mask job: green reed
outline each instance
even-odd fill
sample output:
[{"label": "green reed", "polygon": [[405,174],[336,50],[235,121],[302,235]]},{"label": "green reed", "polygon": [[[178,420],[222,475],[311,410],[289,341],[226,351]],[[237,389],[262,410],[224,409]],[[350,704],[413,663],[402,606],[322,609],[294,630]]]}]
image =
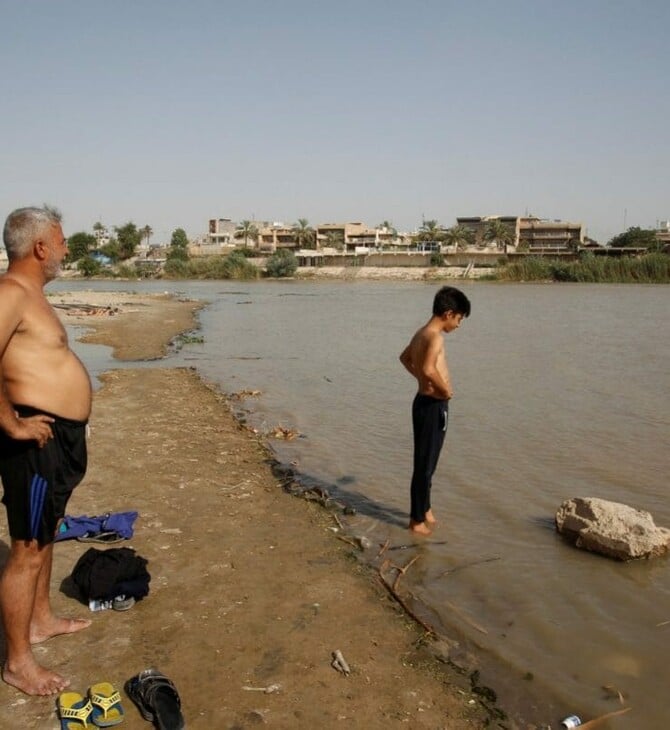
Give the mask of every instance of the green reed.
[{"label": "green reed", "polygon": [[576,261],[562,261],[555,259],[528,257],[521,261],[509,264],[498,268],[495,275],[498,280],[517,281],[547,281],[570,282],[611,283],[670,283],[670,256],[662,253],[652,253],[639,257],[614,257],[586,254]]}]

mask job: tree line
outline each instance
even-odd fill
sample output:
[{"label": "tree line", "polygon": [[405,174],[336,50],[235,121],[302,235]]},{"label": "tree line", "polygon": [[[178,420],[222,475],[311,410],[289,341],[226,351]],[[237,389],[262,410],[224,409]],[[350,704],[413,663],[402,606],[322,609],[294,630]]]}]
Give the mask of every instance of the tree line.
[{"label": "tree line", "polygon": [[[87,277],[99,273],[104,263],[121,264],[134,256],[143,239],[149,243],[154,231],[149,224],[139,228],[133,221],[112,228],[113,233],[105,244],[98,246],[99,239],[106,228],[102,223],[97,222],[92,226],[96,235],[86,232],[75,232],[68,240],[68,262],[76,264],[78,270]],[[446,228],[434,219],[423,221],[413,240],[418,244],[436,244],[448,246],[460,251],[468,249],[477,242],[475,233],[471,228],[459,224]],[[226,264],[227,269],[236,273],[235,278],[247,278],[254,275],[247,260],[253,254],[248,241],[257,241],[260,231],[255,222],[243,219],[236,227],[234,237],[244,243],[244,248],[231,252],[232,260]],[[165,269],[168,275],[187,276],[194,273],[194,266],[189,266],[188,237],[183,227],[173,231],[167,253]],[[661,251],[664,245],[658,238],[654,230],[633,227],[609,240],[608,246],[645,248],[648,252]],[[515,242],[514,230],[495,217],[483,227],[482,240],[502,251]],[[317,249],[317,232],[306,219],[300,218],[291,228],[296,247],[302,249]],[[272,275],[291,275],[297,267],[294,254],[281,248],[268,262]],[[326,236],[325,245],[341,251],[344,247],[342,232],[331,231]],[[377,227],[395,237],[399,233],[387,219]],[[441,265],[437,259],[430,265]],[[523,241],[517,250],[523,250]],[[575,250],[580,242],[574,241]]]}]

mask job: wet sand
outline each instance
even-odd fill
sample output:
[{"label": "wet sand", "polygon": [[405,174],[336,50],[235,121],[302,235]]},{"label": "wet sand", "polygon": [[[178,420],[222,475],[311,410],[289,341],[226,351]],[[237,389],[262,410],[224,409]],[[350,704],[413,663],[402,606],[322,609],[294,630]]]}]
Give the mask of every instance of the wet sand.
[{"label": "wet sand", "polygon": [[[390,597],[371,571],[357,560],[358,548],[335,538],[333,517],[318,505],[287,495],[273,475],[270,455],[263,443],[235,420],[225,397],[208,387],[189,369],[143,368],[108,372],[93,401],[88,475],[74,493],[67,512],[72,515],[138,510],[134,539],[121,543],[149,560],[151,594],[128,611],[91,613],[78,597],[69,577],[77,560],[91,545],[70,540],[56,544],[52,587],[53,606],[61,614],[93,618],[93,626],[78,635],[58,637],[34,649],[39,661],[71,679],[71,689],[83,693],[94,682],[110,681],[121,691],[126,678],[153,665],[172,678],[180,692],[188,728],[381,728],[393,727],[466,729],[516,726],[492,719],[497,709],[473,691],[469,675],[435,659],[435,643]],[[123,359],[147,359],[162,356],[170,339],[194,326],[197,304],[158,297],[78,293],[75,299],[118,308],[119,312],[77,315],[60,310],[65,321],[96,328],[87,340],[109,344]],[[0,683],[0,727],[56,728],[55,698],[32,698]],[[128,729],[150,727],[122,691]],[[340,650],[352,670],[347,677],[330,666],[335,650]],[[4,518],[0,528],[0,565],[7,559],[8,540]],[[51,302],[66,302],[68,295],[57,294]]]}]

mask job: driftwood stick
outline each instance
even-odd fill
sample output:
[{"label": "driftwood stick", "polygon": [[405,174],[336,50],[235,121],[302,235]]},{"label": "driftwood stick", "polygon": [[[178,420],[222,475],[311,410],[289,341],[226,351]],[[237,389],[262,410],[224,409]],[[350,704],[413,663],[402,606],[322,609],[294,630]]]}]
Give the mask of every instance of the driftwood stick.
[{"label": "driftwood stick", "polygon": [[390,564],[399,571],[395,579],[393,586],[394,591],[397,590],[399,581],[401,577],[405,575],[405,574],[414,563],[418,560],[419,556],[417,555],[409,561],[404,567],[398,566],[394,564]]},{"label": "driftwood stick", "polygon": [[390,538],[387,538],[386,542],[381,546],[380,550],[375,559],[379,559],[384,553],[388,548],[390,543]]},{"label": "driftwood stick", "polygon": [[488,634],[487,630],[478,624],[464,613],[457,608],[451,603],[447,601],[443,602],[450,610],[464,621],[474,628],[480,632],[484,634]]},{"label": "driftwood stick", "polygon": [[[389,551],[410,549],[411,548],[416,548],[416,544],[400,544],[402,545],[393,546],[388,548]],[[446,545],[448,541],[430,541],[425,543],[431,545]]]},{"label": "driftwood stick", "polygon": [[380,568],[379,580],[389,593],[409,616],[415,621],[428,633],[432,635],[436,635],[435,630],[429,625],[417,616],[409,607],[406,603],[398,594],[391,585],[389,585],[383,576]]},{"label": "driftwood stick", "polygon": [[353,540],[347,537],[336,534],[335,533],[335,537],[338,539],[355,547],[359,547],[359,545]]},{"label": "driftwood stick", "polygon": [[628,707],[623,709],[611,712],[600,716],[584,723],[580,726],[580,730],[592,730],[600,725],[609,719],[622,714],[629,712],[633,707]]},{"label": "driftwood stick", "polygon": [[617,699],[621,705],[625,704],[624,694],[614,686],[610,685],[603,685],[602,688],[605,692],[608,699]]},{"label": "driftwood stick", "polygon": [[456,566],[445,571],[438,577],[440,578],[445,577],[446,575],[474,566],[490,562],[492,562],[502,559],[499,556],[473,561]]},{"label": "driftwood stick", "polygon": [[332,512],[331,514],[339,529],[343,531],[344,527],[341,521],[336,513]]}]

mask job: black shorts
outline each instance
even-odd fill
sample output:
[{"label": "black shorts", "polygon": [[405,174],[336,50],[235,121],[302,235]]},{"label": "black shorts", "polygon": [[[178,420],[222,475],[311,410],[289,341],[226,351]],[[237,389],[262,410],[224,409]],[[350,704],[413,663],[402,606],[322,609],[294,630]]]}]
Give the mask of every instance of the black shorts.
[{"label": "black shorts", "polygon": [[13,406],[20,416],[48,415],[56,420],[51,425],[53,436],[41,449],[35,440],[15,440],[0,431],[0,471],[4,492],[2,500],[7,510],[10,537],[19,540],[37,540],[41,546],[53,542],[59,520],[64,516],[67,503],[73,490],[83,479],[87,467],[86,423],[62,418],[27,406]]}]

